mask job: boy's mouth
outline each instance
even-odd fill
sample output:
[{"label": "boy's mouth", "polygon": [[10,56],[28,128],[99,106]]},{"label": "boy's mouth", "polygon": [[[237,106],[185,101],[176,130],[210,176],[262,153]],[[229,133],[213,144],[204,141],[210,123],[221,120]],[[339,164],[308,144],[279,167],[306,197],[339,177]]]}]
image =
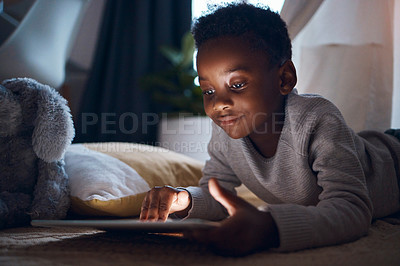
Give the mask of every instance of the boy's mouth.
[{"label": "boy's mouth", "polygon": [[221,116],[217,118],[217,120],[220,126],[231,126],[235,124],[241,117],[242,116],[236,116],[229,115],[225,116]]}]

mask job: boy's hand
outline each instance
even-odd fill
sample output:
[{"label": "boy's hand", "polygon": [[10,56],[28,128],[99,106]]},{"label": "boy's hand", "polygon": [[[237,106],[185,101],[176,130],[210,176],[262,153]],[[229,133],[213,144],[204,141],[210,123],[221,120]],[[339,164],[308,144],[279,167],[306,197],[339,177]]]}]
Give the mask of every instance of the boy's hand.
[{"label": "boy's hand", "polygon": [[213,178],[209,180],[209,189],[212,196],[218,201],[228,210],[230,217],[222,222],[220,227],[209,230],[201,230],[186,233],[186,236],[200,242],[208,244],[222,254],[239,256],[248,254],[255,251],[279,246],[279,237],[276,225],[270,213],[260,211],[250,204],[242,199],[228,192],[218,184],[217,180]]},{"label": "boy's hand", "polygon": [[168,186],[161,187],[155,187],[148,192],[147,193],[145,198],[143,201],[141,209],[140,220],[145,221],[166,221],[169,214],[177,212],[178,215],[182,216],[186,216],[189,209],[190,209],[191,203],[190,195],[187,191],[178,189]]}]

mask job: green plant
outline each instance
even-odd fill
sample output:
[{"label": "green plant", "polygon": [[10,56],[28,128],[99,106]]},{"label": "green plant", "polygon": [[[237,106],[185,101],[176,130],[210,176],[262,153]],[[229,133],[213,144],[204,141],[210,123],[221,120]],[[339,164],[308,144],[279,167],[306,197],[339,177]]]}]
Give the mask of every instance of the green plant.
[{"label": "green plant", "polygon": [[168,107],[168,112],[173,113],[183,113],[204,114],[201,89],[194,82],[197,76],[196,72],[193,68],[193,54],[195,49],[194,40],[190,32],[189,32],[182,37],[181,49],[177,49],[172,47],[164,46],[160,47],[160,53],[169,61],[170,65],[169,67],[159,72],[143,76],[140,83],[142,88],[151,92],[154,101]]}]

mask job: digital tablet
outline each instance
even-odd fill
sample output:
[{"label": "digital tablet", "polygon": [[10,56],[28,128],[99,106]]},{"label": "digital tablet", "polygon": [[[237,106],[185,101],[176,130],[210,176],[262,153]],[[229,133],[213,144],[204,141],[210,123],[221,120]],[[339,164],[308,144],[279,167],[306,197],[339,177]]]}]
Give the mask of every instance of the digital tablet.
[{"label": "digital tablet", "polygon": [[82,227],[106,230],[122,230],[137,231],[161,233],[166,232],[179,232],[203,229],[209,229],[217,227],[220,225],[219,223],[200,219],[174,220],[168,220],[165,222],[144,222],[137,219],[110,219],[106,220],[32,220],[31,225],[35,227]]}]

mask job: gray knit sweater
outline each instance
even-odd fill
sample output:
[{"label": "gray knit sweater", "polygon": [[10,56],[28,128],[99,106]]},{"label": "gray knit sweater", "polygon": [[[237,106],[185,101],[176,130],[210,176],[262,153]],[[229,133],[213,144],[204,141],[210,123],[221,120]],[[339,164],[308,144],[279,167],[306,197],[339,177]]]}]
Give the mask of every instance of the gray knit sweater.
[{"label": "gray knit sweater", "polygon": [[248,138],[232,139],[218,126],[213,125],[213,135],[208,147],[210,158],[205,165],[199,187],[186,187],[192,197],[192,208],[187,217],[217,220],[226,217],[226,210],[212,198],[208,191],[207,185],[209,177],[216,177],[222,186],[233,192],[242,183],[268,204],[268,209],[275,221],[279,230],[280,246],[278,250],[288,251],[341,243],[358,239],[367,233],[372,218],[382,217],[400,210],[398,179],[396,173],[400,156],[400,141],[389,135],[371,131],[366,131],[356,134],[347,126],[339,110],[328,100],[316,95],[299,95],[295,90],[287,97],[285,109],[285,120],[276,153],[272,158],[265,158],[258,153]]}]

